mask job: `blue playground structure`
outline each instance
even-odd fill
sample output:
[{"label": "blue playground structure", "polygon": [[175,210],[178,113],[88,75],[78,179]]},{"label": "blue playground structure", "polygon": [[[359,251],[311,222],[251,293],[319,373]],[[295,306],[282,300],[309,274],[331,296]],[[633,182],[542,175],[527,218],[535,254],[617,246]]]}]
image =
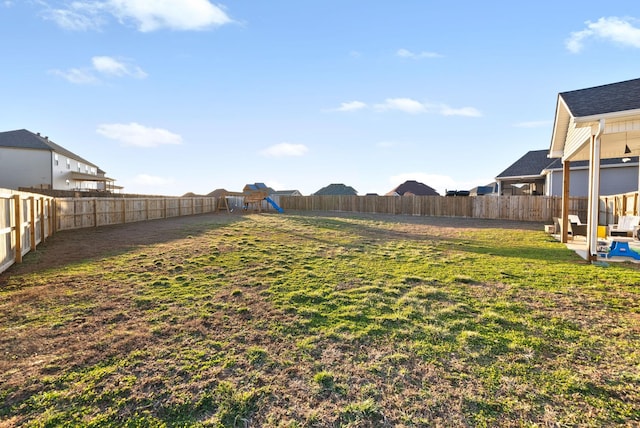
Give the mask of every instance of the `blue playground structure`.
[{"label": "blue playground structure", "polygon": [[265,200],[274,207],[274,209],[280,213],[284,213],[284,210],[276,204],[277,203],[270,198],[269,196],[265,197]]},{"label": "blue playground structure", "polygon": [[614,240],[611,245],[610,251],[608,252],[607,257],[608,258],[615,256],[631,257],[636,260],[640,260],[640,254],[630,249],[628,242],[620,241],[616,241]]}]

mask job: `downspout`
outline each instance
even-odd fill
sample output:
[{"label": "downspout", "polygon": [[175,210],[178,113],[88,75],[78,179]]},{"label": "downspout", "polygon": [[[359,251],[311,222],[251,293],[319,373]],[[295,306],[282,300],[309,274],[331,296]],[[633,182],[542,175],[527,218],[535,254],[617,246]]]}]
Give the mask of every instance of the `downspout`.
[{"label": "downspout", "polygon": [[591,155],[591,179],[589,195],[589,211],[587,223],[588,223],[588,250],[589,260],[593,261],[597,260],[597,236],[599,205],[600,179],[601,136],[604,132],[605,124],[605,118],[600,118],[597,132],[593,137],[593,141]]}]

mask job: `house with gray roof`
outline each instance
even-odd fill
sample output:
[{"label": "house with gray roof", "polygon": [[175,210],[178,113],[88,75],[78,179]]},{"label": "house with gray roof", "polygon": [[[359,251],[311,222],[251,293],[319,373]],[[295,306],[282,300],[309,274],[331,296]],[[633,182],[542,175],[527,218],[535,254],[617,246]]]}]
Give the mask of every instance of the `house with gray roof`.
[{"label": "house with gray roof", "polygon": [[[560,159],[549,158],[549,151],[545,149],[529,151],[497,176],[496,180],[501,195],[519,195],[523,194],[557,196],[562,196],[563,176],[563,165]],[[600,195],[610,195],[626,193],[637,190],[638,171],[638,157],[617,157],[619,158],[603,159],[601,163],[600,180]],[[588,183],[589,161],[578,161],[570,163],[570,195],[578,197],[586,197],[588,193]]]},{"label": "house with gray roof", "polygon": [[548,158],[548,150],[536,150],[528,152],[498,175],[495,178],[498,185],[498,193],[501,195],[514,195],[525,194],[540,195],[544,194],[545,184],[546,179],[544,173],[546,167],[552,163],[552,160]]},{"label": "house with gray roof", "polygon": [[407,180],[389,192],[384,195],[387,196],[406,196],[410,195],[421,196],[439,196],[439,194],[436,190],[429,186],[423,183],[419,182],[415,180]]},{"label": "house with gray roof", "polygon": [[0,170],[0,188],[4,188],[16,190],[22,188],[64,190],[89,190],[112,191],[122,188],[114,186],[114,179],[106,177],[106,173],[95,164],[84,159],[52,141],[46,136],[31,132],[25,129],[10,131],[0,133],[0,162],[2,166]]},{"label": "house with gray roof", "polygon": [[[565,169],[563,177],[568,176],[570,182],[563,192],[563,208],[568,205],[567,199],[571,196],[572,178],[566,173],[572,169],[574,164],[581,161],[589,161],[588,184],[588,214],[587,249],[588,259],[597,260],[597,232],[599,209],[599,197],[602,193],[602,172],[605,164],[604,160],[619,158],[629,159],[628,164],[640,154],[640,78],[625,81],[558,93],[553,130],[549,153],[549,157],[560,159]],[[628,184],[637,191],[640,179],[637,173],[635,179],[627,178]],[[562,223],[566,225],[566,210],[563,210]],[[566,243],[566,230],[564,226],[562,241]],[[637,213],[638,207],[630,207]]]},{"label": "house with gray roof", "polygon": [[357,196],[357,191],[353,187],[342,184],[331,184],[324,187],[314,193],[313,195],[321,196],[322,195],[340,195]]}]

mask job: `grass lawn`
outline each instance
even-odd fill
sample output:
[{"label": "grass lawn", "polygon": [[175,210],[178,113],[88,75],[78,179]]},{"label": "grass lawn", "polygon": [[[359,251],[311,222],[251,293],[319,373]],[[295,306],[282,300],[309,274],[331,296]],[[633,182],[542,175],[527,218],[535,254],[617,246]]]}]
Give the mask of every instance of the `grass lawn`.
[{"label": "grass lawn", "polygon": [[0,277],[0,426],[130,426],[298,427],[551,426],[640,426],[640,269],[629,262],[606,267],[589,265],[544,232],[543,227],[502,222],[318,213],[308,214],[200,215],[159,241],[95,254],[39,269],[38,261],[58,250],[61,241],[101,239],[119,227],[60,233]]}]

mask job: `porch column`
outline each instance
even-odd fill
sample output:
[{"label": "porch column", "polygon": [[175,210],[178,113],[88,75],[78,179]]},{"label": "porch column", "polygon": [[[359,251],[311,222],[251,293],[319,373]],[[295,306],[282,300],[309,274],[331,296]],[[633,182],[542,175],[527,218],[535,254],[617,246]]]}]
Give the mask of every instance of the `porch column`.
[{"label": "porch column", "polygon": [[567,243],[568,239],[568,217],[570,189],[570,161],[566,159],[563,163],[563,178],[562,197],[561,226],[561,243]]},{"label": "porch column", "polygon": [[589,182],[587,230],[587,254],[588,260],[593,261],[597,259],[597,230],[598,224],[599,202],[600,168],[601,144],[601,135],[604,128],[604,120],[600,120],[599,129],[596,135],[592,135],[590,147],[589,178]]}]

